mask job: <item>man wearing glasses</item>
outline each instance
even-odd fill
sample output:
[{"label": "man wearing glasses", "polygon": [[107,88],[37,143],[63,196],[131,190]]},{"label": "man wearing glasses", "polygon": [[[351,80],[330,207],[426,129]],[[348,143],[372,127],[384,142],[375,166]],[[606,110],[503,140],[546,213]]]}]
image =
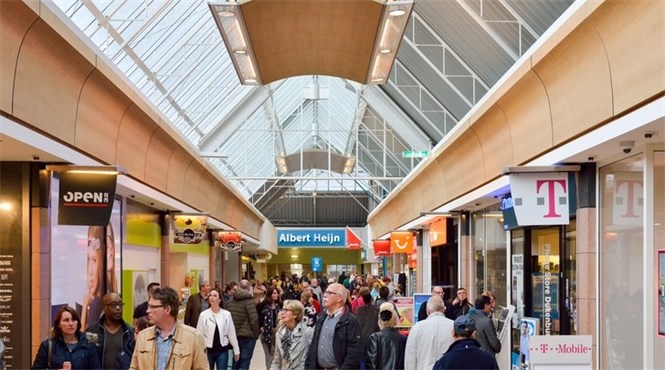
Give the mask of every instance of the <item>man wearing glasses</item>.
[{"label": "man wearing glasses", "polygon": [[[433,286],[431,290],[433,296],[437,296],[441,297],[444,303],[447,318],[451,311],[451,304],[445,300],[445,292],[441,286]],[[427,308],[427,303],[422,303],[419,309],[418,316],[418,321],[424,320],[428,317]]]},{"label": "man wearing glasses", "polygon": [[130,369],[145,370],[163,370],[167,369],[190,370],[208,370],[209,368],[203,337],[193,328],[177,321],[177,317],[179,306],[179,298],[177,292],[169,287],[164,287],[155,291],[149,299],[147,312],[149,322],[154,326],[140,332],[137,339],[134,354],[132,358]]},{"label": "man wearing glasses", "polygon": [[129,368],[135,345],[133,328],[122,320],[122,309],[124,304],[119,294],[115,293],[107,293],[102,297],[103,311],[104,312],[96,325],[87,328],[86,333],[88,339],[97,349],[99,359],[103,369],[120,369],[125,370]]},{"label": "man wearing glasses", "polygon": [[363,354],[360,344],[360,325],[357,319],[345,306],[347,300],[348,292],[341,283],[331,283],[324,293],[324,305],[326,309],[317,322],[307,356],[305,369],[355,369],[359,368],[360,359]]}]

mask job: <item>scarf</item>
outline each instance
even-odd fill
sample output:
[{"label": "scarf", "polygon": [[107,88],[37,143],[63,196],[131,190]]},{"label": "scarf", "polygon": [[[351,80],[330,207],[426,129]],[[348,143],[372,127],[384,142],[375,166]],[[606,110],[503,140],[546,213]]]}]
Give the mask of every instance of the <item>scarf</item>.
[{"label": "scarf", "polygon": [[282,358],[288,362],[290,362],[290,349],[292,342],[293,337],[292,336],[293,331],[292,329],[284,328],[286,329],[284,333],[281,338],[282,352]]}]

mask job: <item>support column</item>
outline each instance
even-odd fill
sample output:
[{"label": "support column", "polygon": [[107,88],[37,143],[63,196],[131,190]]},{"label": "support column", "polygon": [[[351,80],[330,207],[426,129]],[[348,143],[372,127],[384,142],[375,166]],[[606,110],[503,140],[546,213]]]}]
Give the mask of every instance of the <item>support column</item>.
[{"label": "support column", "polygon": [[[25,223],[24,228],[30,227],[29,235],[31,268],[30,275],[31,288],[30,293],[31,327],[30,341],[31,351],[30,361],[34,358],[42,340],[49,336],[51,325],[51,229],[48,204],[50,184],[50,173],[44,170],[39,171],[33,167],[30,176],[35,180],[31,186],[30,223]],[[18,349],[15,343],[15,354]],[[22,364],[28,366],[29,362]]]},{"label": "support column", "polygon": [[469,293],[473,295],[473,290],[475,278],[475,263],[474,252],[472,248],[472,243],[470,233],[470,214],[468,211],[464,211],[460,214],[459,221],[459,243],[458,250],[459,254],[458,259],[459,263],[458,267],[459,285],[455,289],[461,286],[466,288]]},{"label": "support column", "polygon": [[160,273],[161,271],[160,282],[161,286],[170,286],[170,227],[171,217],[165,212],[159,212],[159,222],[161,230],[161,240],[160,263]]},{"label": "support column", "polygon": [[421,292],[426,293],[431,291],[432,269],[432,257],[429,233],[429,225],[422,228],[422,248],[418,248],[418,283],[417,292]]},{"label": "support column", "polygon": [[595,362],[597,350],[596,345],[597,334],[596,317],[597,298],[596,294],[597,276],[597,258],[596,247],[597,243],[596,214],[596,167],[594,163],[586,163],[581,165],[581,170],[578,174],[579,185],[578,194],[577,225],[576,274],[577,285],[578,289],[576,302],[577,314],[577,334],[582,335],[591,335],[594,339],[592,343],[593,351],[594,369],[596,366]]}]

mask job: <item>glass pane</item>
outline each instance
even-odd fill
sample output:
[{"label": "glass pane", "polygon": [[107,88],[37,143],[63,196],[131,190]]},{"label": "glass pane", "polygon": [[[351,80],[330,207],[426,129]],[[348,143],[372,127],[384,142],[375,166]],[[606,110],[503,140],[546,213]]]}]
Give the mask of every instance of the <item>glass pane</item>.
[{"label": "glass pane", "polygon": [[485,289],[484,279],[485,277],[485,229],[483,213],[482,211],[473,213],[471,225],[472,240],[475,257],[475,270],[476,282],[474,287],[468,287],[474,290],[474,296],[480,295]]},{"label": "glass pane", "polygon": [[541,326],[539,335],[549,335],[560,334],[560,321],[559,299],[560,289],[558,276],[560,268],[560,230],[558,226],[553,228],[539,229],[532,230],[531,237],[531,258],[532,270],[531,277],[532,288],[531,301],[532,311],[531,316],[540,319]]},{"label": "glass pane", "polygon": [[564,297],[563,310],[564,315],[561,320],[567,320],[567,323],[562,323],[565,327],[563,334],[569,334],[573,335],[577,333],[577,297],[576,260],[577,239],[576,230],[576,220],[572,220],[566,229],[565,245],[564,278]]},{"label": "glass pane", "polygon": [[599,181],[601,186],[600,211],[600,298],[601,319],[599,327],[600,349],[600,368],[609,368],[642,369],[643,337],[644,318],[642,314],[644,298],[643,255],[643,156],[639,155],[601,168]]},{"label": "glass pane", "polygon": [[512,341],[513,346],[512,351],[519,354],[520,334],[519,324],[525,315],[524,284],[524,256],[525,242],[524,229],[518,229],[511,232],[511,246],[512,250],[511,261],[511,303],[516,309],[511,331]]}]

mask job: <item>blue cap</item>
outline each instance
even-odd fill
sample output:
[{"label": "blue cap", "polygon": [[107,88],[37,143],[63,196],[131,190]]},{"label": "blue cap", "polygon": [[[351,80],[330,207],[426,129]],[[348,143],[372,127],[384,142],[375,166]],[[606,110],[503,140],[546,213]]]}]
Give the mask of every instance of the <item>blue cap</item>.
[{"label": "blue cap", "polygon": [[459,336],[466,337],[470,337],[472,333],[476,330],[475,326],[475,322],[470,316],[463,315],[455,319],[454,324],[454,329],[455,333]]}]

